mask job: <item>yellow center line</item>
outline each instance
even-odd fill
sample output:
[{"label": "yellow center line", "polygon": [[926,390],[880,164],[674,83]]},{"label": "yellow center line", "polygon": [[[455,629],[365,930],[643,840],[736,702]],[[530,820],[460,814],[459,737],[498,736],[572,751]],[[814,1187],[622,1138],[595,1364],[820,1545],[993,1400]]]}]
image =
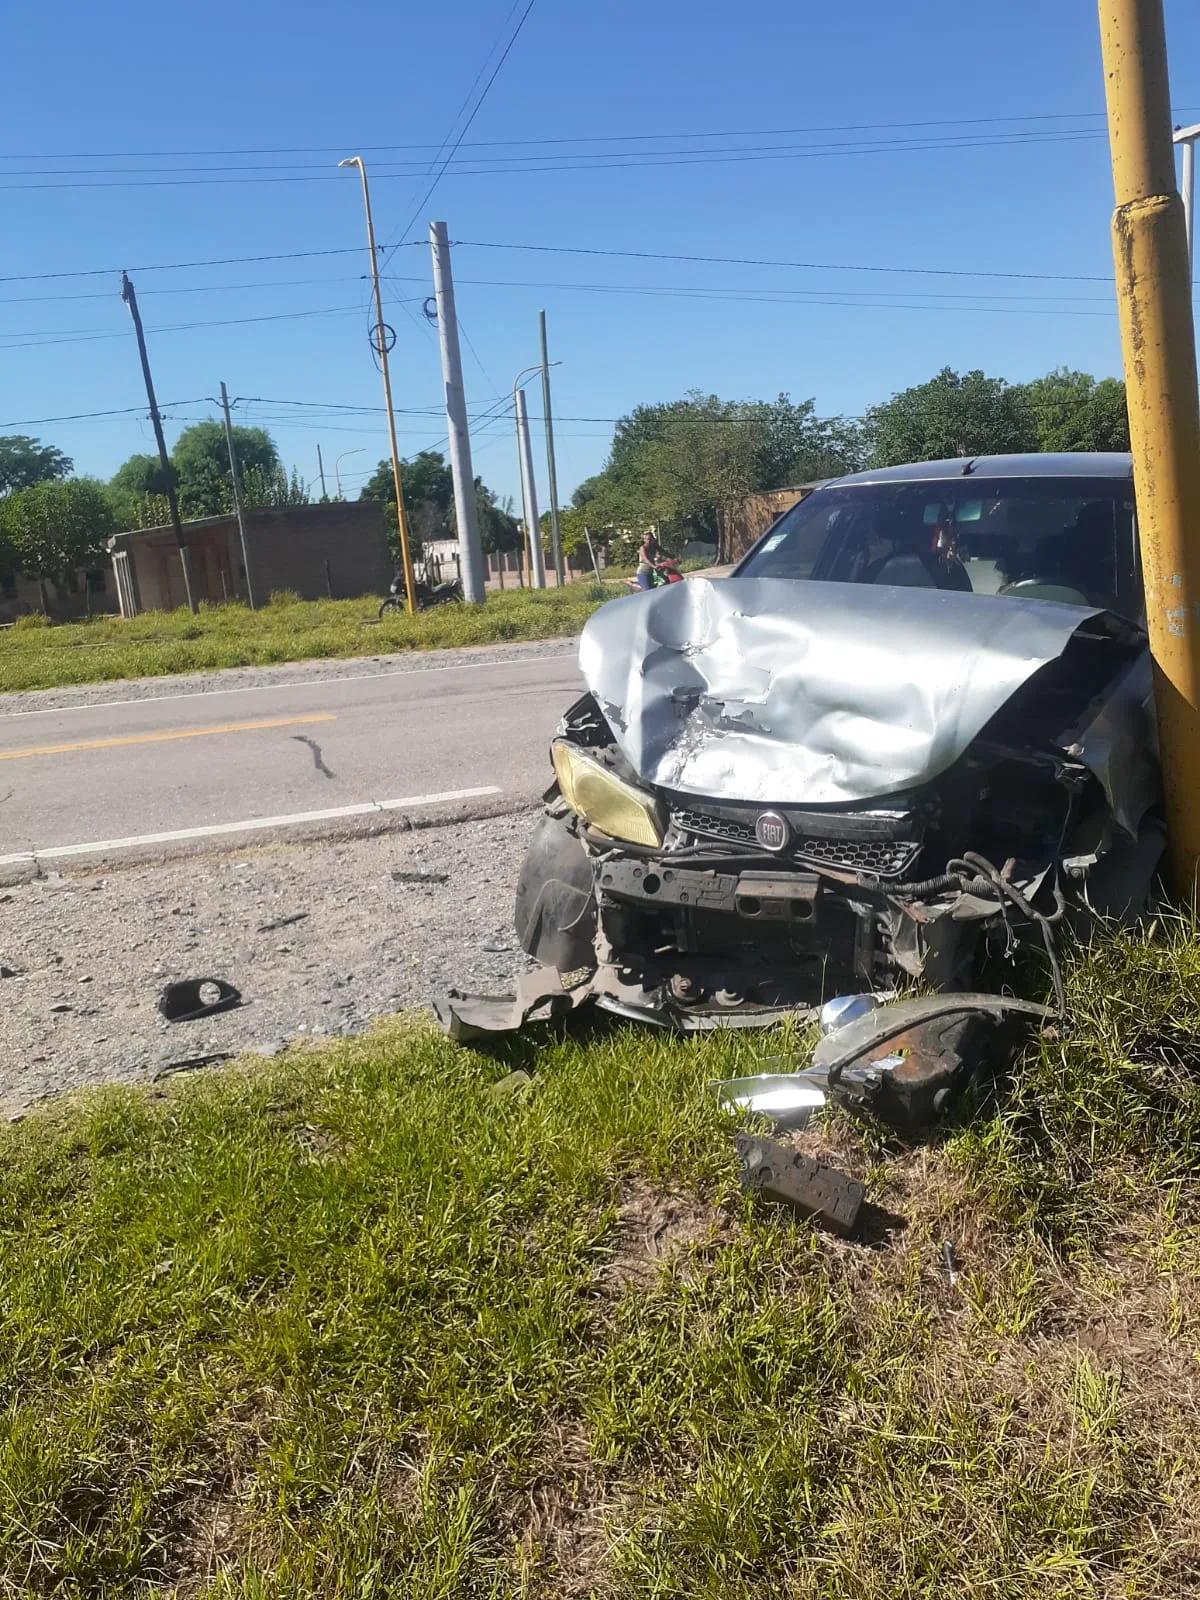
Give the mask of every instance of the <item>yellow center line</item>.
[{"label": "yellow center line", "polygon": [[331,721],[336,719],[333,713],[316,713],[306,715],[228,723],[201,728],[171,730],[110,738],[24,748],[10,751],[0,751],[0,761],[81,751],[138,745]]}]

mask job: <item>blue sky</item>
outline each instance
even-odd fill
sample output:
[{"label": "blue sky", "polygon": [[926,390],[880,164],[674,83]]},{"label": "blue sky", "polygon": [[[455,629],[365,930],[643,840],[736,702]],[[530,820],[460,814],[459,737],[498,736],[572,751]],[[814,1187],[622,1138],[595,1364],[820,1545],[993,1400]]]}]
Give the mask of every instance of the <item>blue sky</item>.
[{"label": "blue sky", "polygon": [[[315,479],[320,442],[330,484],[338,455],[348,494],[386,449],[379,380],[368,349],[363,218],[356,173],[336,170],[338,157],[361,151],[368,161],[380,242],[423,239],[430,217],[447,220],[454,251],[468,396],[474,411],[501,410],[475,427],[476,469],[503,495],[516,490],[515,448],[502,405],[517,370],[537,359],[537,309],[549,314],[563,495],[602,463],[614,419],[635,405],[697,388],[730,397],[814,396],[821,413],[851,413],[950,364],[1023,380],[1062,363],[1102,374],[1120,372],[1108,233],[1111,199],[1095,0],[817,4],[765,0],[741,9],[707,0],[607,0],[598,6],[538,0],[432,200],[418,210],[435,154],[524,9],[525,0],[449,0],[424,8],[348,0],[335,7],[259,0],[181,8],[130,0],[117,9],[60,0],[8,0],[0,147],[0,431],[28,431],[67,450],[80,470],[107,476],[132,452],[154,448],[118,269],[132,270],[169,435],[206,413],[222,379],[242,398],[238,419],[267,425],[306,480]],[[437,339],[420,311],[431,286],[428,248],[402,243],[385,268],[402,451],[441,441]],[[1200,121],[1200,8],[1167,0],[1176,115]],[[816,264],[773,267],[571,253],[599,250]],[[151,266],[292,253],[295,258],[159,271]],[[36,424],[33,419],[126,408],[128,415]]]}]

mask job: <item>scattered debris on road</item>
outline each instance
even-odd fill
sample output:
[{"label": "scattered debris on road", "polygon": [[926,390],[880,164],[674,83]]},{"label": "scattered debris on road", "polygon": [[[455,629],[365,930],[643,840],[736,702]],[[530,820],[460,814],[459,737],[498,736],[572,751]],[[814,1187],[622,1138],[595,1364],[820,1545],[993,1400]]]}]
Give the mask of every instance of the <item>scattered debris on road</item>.
[{"label": "scattered debris on road", "polygon": [[258,934],[276,931],[285,927],[293,925],[307,919],[310,913],[304,911],[285,916],[261,925],[257,930]]}]

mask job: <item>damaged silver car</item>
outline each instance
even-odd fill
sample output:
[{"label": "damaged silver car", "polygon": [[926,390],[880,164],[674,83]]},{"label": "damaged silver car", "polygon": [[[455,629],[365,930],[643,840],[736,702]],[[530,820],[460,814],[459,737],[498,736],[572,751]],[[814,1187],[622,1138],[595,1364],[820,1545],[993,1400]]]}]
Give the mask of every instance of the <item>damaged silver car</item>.
[{"label": "damaged silver car", "polygon": [[725,580],[693,580],[606,604],[585,627],[579,657],[588,692],[567,711],[550,748],[555,780],[519,881],[515,923],[524,949],[541,964],[493,1027],[592,1001],[617,1013],[684,1028],[763,1025],[847,991],[885,993],[914,978],[942,991],[979,987],[980,964],[1031,942],[1051,955],[1059,924],[1135,912],[1147,894],[1163,846],[1148,653],[1142,615],[1131,468],[1128,456],[1075,454],[951,460],[856,474],[822,487],[782,516]]}]

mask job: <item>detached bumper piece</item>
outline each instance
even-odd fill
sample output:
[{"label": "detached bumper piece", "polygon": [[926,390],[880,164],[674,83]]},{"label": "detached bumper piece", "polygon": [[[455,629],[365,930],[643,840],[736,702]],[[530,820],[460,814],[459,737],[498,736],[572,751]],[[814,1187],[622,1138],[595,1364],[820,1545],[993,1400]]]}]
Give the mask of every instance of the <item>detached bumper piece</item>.
[{"label": "detached bumper piece", "polygon": [[821,1039],[813,1055],[812,1070],[827,1073],[830,1098],[852,1112],[871,1114],[902,1133],[916,1133],[932,1124],[973,1083],[996,1075],[1012,1065],[1022,1049],[1052,1021],[1055,1014],[1043,1006],[1002,996],[979,994],[947,994],[879,1007]]},{"label": "detached bumper piece", "polygon": [[433,1003],[438,1022],[451,1039],[463,1043],[494,1035],[519,1031],[528,1022],[561,1020],[594,998],[586,981],[590,973],[579,973],[580,982],[572,989],[566,989],[561,975],[555,969],[539,968],[524,974],[518,981],[516,995],[492,996],[465,995],[453,989],[445,999]]}]

